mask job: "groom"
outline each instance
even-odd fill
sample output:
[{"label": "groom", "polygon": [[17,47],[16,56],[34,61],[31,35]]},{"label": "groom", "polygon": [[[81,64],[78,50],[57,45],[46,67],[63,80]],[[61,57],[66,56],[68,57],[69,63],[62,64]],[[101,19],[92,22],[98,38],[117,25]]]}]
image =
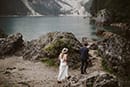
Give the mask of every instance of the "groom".
[{"label": "groom", "polygon": [[84,45],[81,49],[80,47],[80,52],[81,66],[81,74],[87,73],[86,70],[88,65],[89,53],[88,55],[89,49],[87,47],[88,43],[84,43],[83,45]]}]

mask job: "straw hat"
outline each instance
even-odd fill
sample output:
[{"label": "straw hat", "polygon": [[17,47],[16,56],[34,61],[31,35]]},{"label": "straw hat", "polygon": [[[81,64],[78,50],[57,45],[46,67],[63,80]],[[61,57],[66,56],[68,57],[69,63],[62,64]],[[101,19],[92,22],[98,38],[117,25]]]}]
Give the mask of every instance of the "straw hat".
[{"label": "straw hat", "polygon": [[68,48],[63,48],[62,51],[62,53],[67,53],[68,52]]}]

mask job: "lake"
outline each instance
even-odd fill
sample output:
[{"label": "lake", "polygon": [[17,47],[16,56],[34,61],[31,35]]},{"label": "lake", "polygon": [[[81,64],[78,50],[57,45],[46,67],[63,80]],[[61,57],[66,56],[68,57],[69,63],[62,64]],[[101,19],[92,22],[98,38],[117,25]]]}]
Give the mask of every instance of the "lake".
[{"label": "lake", "polygon": [[56,16],[42,16],[40,17],[0,17],[0,26],[3,30],[4,28],[5,33],[10,34],[18,32],[22,33],[25,40],[29,40],[36,39],[42,35],[44,35],[48,33],[48,32],[61,31],[68,32],[72,32],[80,41],[82,37],[88,37],[90,39],[95,39],[99,38],[95,35],[96,29],[97,28],[93,25],[89,23],[89,18],[84,19],[83,17],[67,16],[60,17]]}]

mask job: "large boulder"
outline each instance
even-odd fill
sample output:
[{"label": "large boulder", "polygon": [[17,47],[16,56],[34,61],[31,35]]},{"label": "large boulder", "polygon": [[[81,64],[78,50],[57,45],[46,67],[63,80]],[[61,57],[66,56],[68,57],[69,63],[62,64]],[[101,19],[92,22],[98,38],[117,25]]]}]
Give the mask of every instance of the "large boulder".
[{"label": "large boulder", "polygon": [[29,60],[41,60],[39,59],[45,57],[46,54],[43,52],[42,51],[42,47],[38,42],[38,40],[31,40],[33,41],[29,41],[25,42],[25,46],[23,52],[23,58]]},{"label": "large boulder", "polygon": [[4,56],[13,54],[18,51],[18,50],[22,48],[23,44],[22,34],[20,33],[15,33],[17,34],[13,34],[11,35],[6,38],[1,38],[0,41],[0,56]]},{"label": "large boulder", "polygon": [[95,22],[96,20],[96,24],[101,25],[105,25],[109,24],[112,20],[112,15],[110,11],[106,9],[103,9],[99,10],[99,12],[97,14]]},{"label": "large boulder", "polygon": [[74,76],[69,80],[68,80],[66,84],[65,82],[65,87],[119,87],[118,82],[116,77],[112,75],[102,71],[99,72],[97,71],[94,72],[87,75],[78,75]]},{"label": "large boulder", "polygon": [[96,34],[98,36],[102,37],[103,38],[107,38],[111,37],[114,33],[100,29],[97,29]]},{"label": "large boulder", "polygon": [[[129,75],[130,71],[129,68],[130,70],[130,41],[127,39],[121,36],[114,34],[112,36],[102,41],[99,46],[99,54],[102,56],[104,65],[107,69],[107,70],[116,75],[117,75],[117,76],[121,81],[122,85],[124,83],[126,83],[130,85],[129,83],[130,73]],[[122,86],[125,87],[127,86]]]},{"label": "large boulder", "polygon": [[3,38],[8,36],[4,33],[3,29],[0,28],[0,38]]},{"label": "large boulder", "polygon": [[63,48],[65,47],[69,49],[69,50],[68,54],[69,52],[68,58],[69,56],[68,60],[69,59],[68,61],[70,66],[75,66],[76,62],[77,64],[80,58],[78,57],[80,57],[79,50],[82,45],[81,44],[72,33],[66,32],[51,32],[43,36],[41,36],[38,40],[34,40],[30,42],[27,43],[29,43],[25,50],[24,57],[25,59],[36,60],[38,59],[38,61],[40,57],[40,59],[43,58],[58,58],[58,56]]},{"label": "large boulder", "polygon": [[101,73],[96,79],[96,80],[93,87],[119,87],[118,81],[117,81],[116,77],[106,73]]}]

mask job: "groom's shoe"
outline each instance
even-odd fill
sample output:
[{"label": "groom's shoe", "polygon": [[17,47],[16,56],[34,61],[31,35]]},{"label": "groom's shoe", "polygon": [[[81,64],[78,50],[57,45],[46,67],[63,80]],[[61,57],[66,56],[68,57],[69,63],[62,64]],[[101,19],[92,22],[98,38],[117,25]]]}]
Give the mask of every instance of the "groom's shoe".
[{"label": "groom's shoe", "polygon": [[89,73],[85,71],[84,74],[88,74]]},{"label": "groom's shoe", "polygon": [[56,82],[60,84],[61,82],[62,81],[58,81]]},{"label": "groom's shoe", "polygon": [[81,72],[81,74],[84,74],[84,72]]},{"label": "groom's shoe", "polygon": [[71,77],[72,76],[68,76],[67,79],[70,79]]}]

